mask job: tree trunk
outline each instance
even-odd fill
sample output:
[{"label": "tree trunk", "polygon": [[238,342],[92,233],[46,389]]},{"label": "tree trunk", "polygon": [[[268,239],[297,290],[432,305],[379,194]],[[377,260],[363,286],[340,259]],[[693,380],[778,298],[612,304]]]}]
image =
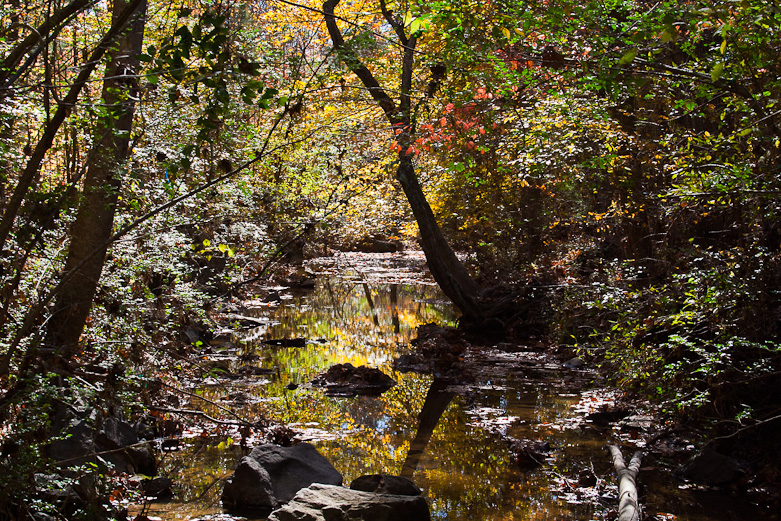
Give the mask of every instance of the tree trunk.
[{"label": "tree trunk", "polygon": [[411,158],[409,156],[400,158],[397,176],[411,207],[421,233],[421,245],[425,254],[430,272],[444,293],[459,307],[465,320],[479,322],[483,319],[483,311],[478,299],[481,289],[477,283],[473,280],[448,243],[419,184]]},{"label": "tree trunk", "polygon": [[[118,195],[121,187],[121,172],[126,166],[129,153],[130,134],[138,91],[136,75],[139,69],[138,56],[142,51],[147,1],[141,0],[126,31],[118,39],[109,56],[103,86],[102,99],[108,110],[108,115],[100,119],[97,125],[94,153],[88,166],[84,184],[83,199],[71,231],[71,240],[64,273],[68,273],[82,265],[60,290],[47,331],[49,340],[66,359],[76,353],[78,342],[90,311],[105,259],[107,242],[111,235]],[[117,18],[132,0],[114,0],[113,19]]]},{"label": "tree trunk", "polygon": [[[30,187],[36,183],[40,174],[40,167],[46,154],[52,146],[55,137],[61,126],[74,107],[83,88],[87,83],[94,69],[122,30],[126,27],[132,13],[139,9],[141,4],[145,5],[146,0],[131,0],[127,2],[119,1],[112,18],[112,26],[102,38],[77,76],[67,94],[58,105],[56,112],[44,127],[43,133],[19,178],[11,196],[5,205],[0,223],[0,254],[8,247],[6,241],[12,230],[14,221]],[[123,11],[117,14],[120,7]]]},{"label": "tree trunk", "polygon": [[420,230],[422,247],[426,257],[430,271],[442,290],[462,312],[462,320],[480,324],[485,318],[479,299],[481,288],[470,276],[464,265],[459,261],[446,239],[421,188],[416,175],[412,156],[408,152],[414,130],[412,118],[411,94],[416,38],[405,34],[404,27],[386,7],[384,0],[380,0],[381,10],[388,23],[394,30],[404,51],[401,66],[401,77],[398,104],[390,97],[351,47],[346,44],[333,12],[340,0],[326,0],[322,6],[327,29],[338,54],[353,73],[358,77],[387,118],[401,148],[397,176],[407,198]]}]

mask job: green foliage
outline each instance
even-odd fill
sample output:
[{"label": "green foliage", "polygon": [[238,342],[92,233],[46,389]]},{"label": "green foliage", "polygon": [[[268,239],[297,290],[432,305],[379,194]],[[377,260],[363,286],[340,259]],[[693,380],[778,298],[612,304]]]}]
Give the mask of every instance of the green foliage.
[{"label": "green foliage", "polygon": [[[466,253],[484,284],[508,282],[545,286],[561,316],[551,331],[609,369],[621,386],[654,397],[675,413],[714,413],[743,422],[767,416],[762,387],[779,370],[781,209],[779,103],[781,99],[780,9],[761,0],[722,1],[476,2],[437,0],[425,3],[388,3],[405,29],[419,38],[412,82],[412,154],[431,205],[453,244]],[[143,381],[178,351],[203,348],[203,341],[183,342],[178,333],[194,323],[205,324],[234,284],[259,275],[278,248],[292,245],[309,253],[349,247],[368,237],[403,238],[413,245],[418,230],[393,175],[400,146],[383,138],[389,131],[367,92],[336,63],[317,12],[277,11],[270,5],[185,4],[181,10],[151,9],[138,88],[122,92],[139,98],[130,163],[123,165],[117,228],[180,195],[258,158],[248,169],[148,221],[110,249],[78,363],[129,366],[109,398],[130,414],[141,408]],[[0,356],[8,353],[14,335],[58,279],[98,118],[111,116],[95,89],[86,89],[52,147],[3,255]],[[39,60],[32,63],[0,106],[0,199],[6,202],[57,100],[99,37],[108,15],[102,3],[70,20]],[[39,374],[3,425],[15,425],[0,455],[0,507],[9,512],[33,496],[35,472],[50,470],[42,456],[42,433],[59,386]],[[401,49],[392,45],[393,29],[369,8],[341,21],[351,54],[360,58],[384,86],[397,67]],[[32,361],[41,361],[35,334],[21,342]],[[11,48],[10,15],[4,11],[2,50]],[[45,12],[36,4],[23,22],[33,28]],[[256,157],[272,128],[280,131],[267,146],[268,157]],[[81,397],[98,409],[109,403],[96,395]],[[4,392],[20,380],[12,373],[1,382]]]},{"label": "green foliage", "polygon": [[[180,160],[167,163],[172,176],[180,169],[188,170],[192,165],[194,157],[203,156],[201,150],[204,144],[213,141],[223,127],[225,120],[235,108],[231,102],[235,98],[239,98],[246,106],[261,109],[268,109],[279,90],[268,86],[260,78],[262,70],[259,63],[251,61],[239,52],[226,15],[205,9],[195,21],[180,25],[172,34],[161,41],[159,48],[151,44],[139,58],[150,65],[145,77],[150,84],[159,87],[162,78],[166,80],[168,102],[173,105],[181,103],[190,104],[202,107],[195,122],[196,131],[192,142],[182,147]],[[179,12],[178,19],[187,19],[192,12],[190,8]]]},{"label": "green foliage", "polygon": [[627,265],[619,271],[624,282],[595,286],[594,300],[585,303],[594,324],[597,318],[610,327],[594,328],[583,343],[585,352],[602,359],[623,386],[637,390],[661,402],[672,411],[691,414],[704,406],[706,411],[729,415],[738,413],[740,402],[759,406],[764,398],[746,391],[750,382],[768,377],[777,369],[779,350],[769,333],[777,328],[776,318],[764,314],[769,304],[764,288],[777,286],[779,282],[766,263],[777,264],[764,251],[745,252],[738,250],[722,251],[699,250],[688,266],[680,266],[665,284],[649,284],[637,279]]}]

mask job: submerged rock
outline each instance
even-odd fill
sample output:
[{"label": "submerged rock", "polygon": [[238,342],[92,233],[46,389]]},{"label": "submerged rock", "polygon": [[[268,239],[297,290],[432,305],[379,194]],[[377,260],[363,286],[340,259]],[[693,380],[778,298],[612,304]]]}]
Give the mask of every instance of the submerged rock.
[{"label": "submerged rock", "polygon": [[396,368],[403,372],[410,370],[425,373],[431,373],[436,375],[464,377],[468,372],[464,363],[464,355],[470,346],[464,338],[463,333],[454,328],[444,328],[432,323],[419,326],[417,330],[417,337],[409,343],[415,347],[415,351],[408,355],[402,355],[396,362]]},{"label": "submerged rock", "polygon": [[694,456],[683,465],[676,470],[676,474],[685,480],[700,484],[712,486],[719,486],[728,485],[737,481],[744,476],[744,471],[735,460],[724,455],[718,453],[709,448],[705,448],[698,454]]},{"label": "submerged rock", "polygon": [[597,426],[605,426],[617,422],[630,415],[631,411],[628,409],[622,408],[608,409],[603,409],[597,410],[586,415],[586,420],[591,422]]},{"label": "submerged rock", "polygon": [[416,496],[421,495],[422,491],[409,479],[405,477],[379,474],[361,476],[357,478],[350,483],[350,489],[360,491],[399,495]]},{"label": "submerged rock", "polygon": [[156,477],[158,478],[142,480],[142,490],[145,497],[149,497],[160,500],[172,497],[173,493],[173,481],[167,477]]},{"label": "submerged rock", "polygon": [[366,366],[354,367],[350,362],[333,366],[313,380],[312,384],[324,387],[326,394],[351,396],[356,395],[372,395],[381,394],[396,385],[395,381],[377,369]]},{"label": "submerged rock", "polygon": [[373,236],[371,237],[366,237],[357,242],[354,247],[355,251],[366,253],[393,253],[403,251],[403,244],[398,240],[390,239],[378,236]]},{"label": "submerged rock", "polygon": [[292,500],[269,516],[269,521],[427,521],[431,519],[428,505],[422,496],[383,494],[353,490],[338,486],[315,484],[307,488],[300,490]]},{"label": "submerged rock", "polygon": [[223,504],[228,508],[243,510],[252,509],[271,509],[292,499],[298,491],[315,483],[342,485],[342,475],[311,444],[301,443],[290,447],[283,447],[271,444],[262,445],[253,449],[250,455],[241,459],[233,475],[227,481],[222,494]]},{"label": "submerged rock", "polygon": [[305,347],[307,343],[306,338],[297,337],[295,338],[290,338],[270,339],[262,340],[262,344],[284,347]]},{"label": "submerged rock", "polygon": [[531,468],[543,465],[548,457],[550,456],[551,448],[548,442],[530,440],[526,439],[510,439],[506,440],[512,456],[513,462],[523,468]]}]

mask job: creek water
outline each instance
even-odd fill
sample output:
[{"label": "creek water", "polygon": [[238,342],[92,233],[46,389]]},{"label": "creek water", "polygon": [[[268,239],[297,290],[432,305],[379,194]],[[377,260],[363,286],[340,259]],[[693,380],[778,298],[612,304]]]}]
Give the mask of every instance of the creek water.
[{"label": "creek water", "polygon": [[[192,385],[188,391],[249,418],[261,416],[289,425],[301,440],[312,442],[344,476],[346,484],[359,475],[381,473],[409,476],[423,491],[434,519],[454,521],[479,520],[594,520],[614,517],[617,500],[607,443],[624,444],[627,457],[651,421],[639,412],[621,429],[588,421],[586,414],[610,406],[614,395],[600,386],[589,369],[568,369],[544,355],[518,346],[511,350],[486,348],[467,362],[476,368],[468,384],[446,381],[431,375],[397,372],[393,366],[395,358],[410,351],[409,343],[420,324],[435,322],[442,326],[455,324],[457,315],[425,271],[421,254],[409,253],[389,255],[347,254],[310,263],[307,269],[316,274],[315,289],[301,293],[275,288],[281,299],[274,305],[259,301],[245,301],[246,312],[257,319],[257,326],[234,331],[231,343],[240,346],[244,362],[230,349],[216,344],[211,359],[225,361],[232,372],[241,374],[241,366],[260,368],[255,376],[229,379],[215,373]],[[219,498],[223,482],[246,450],[239,442],[252,446],[252,436],[227,427],[218,436],[193,428],[184,433],[184,442],[161,452],[161,473],[175,480],[175,500],[145,505],[147,515],[167,519],[235,519],[220,508]],[[646,512],[659,519],[700,520],[742,519],[758,514],[743,502],[736,503],[717,494],[683,488],[666,473],[652,465],[640,475]],[[347,363],[377,367],[397,381],[397,385],[379,396],[329,397],[308,382],[334,364]],[[507,437],[548,442],[552,450],[545,466],[524,470],[514,463],[506,442]],[[304,347],[268,346],[263,340],[306,338]],[[187,407],[199,407],[209,414],[224,415],[224,411],[195,399]]]}]

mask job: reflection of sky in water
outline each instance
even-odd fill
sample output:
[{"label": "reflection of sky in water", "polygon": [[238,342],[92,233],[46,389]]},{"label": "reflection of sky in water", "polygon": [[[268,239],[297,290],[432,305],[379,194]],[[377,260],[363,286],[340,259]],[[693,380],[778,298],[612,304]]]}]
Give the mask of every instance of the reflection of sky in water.
[{"label": "reflection of sky in water", "polygon": [[[315,291],[290,295],[277,306],[253,305],[251,315],[270,318],[270,325],[236,335],[248,351],[255,351],[261,358],[252,363],[275,373],[254,379],[226,380],[200,390],[206,398],[241,411],[245,417],[264,416],[293,425],[303,438],[311,440],[345,477],[346,484],[360,475],[375,473],[400,474],[411,447],[420,447],[419,419],[432,380],[431,376],[395,373],[391,361],[408,347],[418,325],[430,322],[453,324],[456,317],[436,286],[416,284],[423,275],[414,269],[398,270],[391,260],[371,269],[360,264],[367,259],[355,256],[318,267],[332,274],[350,268],[349,280],[319,277]],[[537,355],[497,354],[496,368],[477,374],[477,382],[458,387],[424,446],[412,477],[428,498],[433,518],[454,521],[479,520],[583,520],[604,518],[615,504],[600,505],[577,487],[577,472],[592,465],[599,475],[609,479],[611,464],[603,446],[614,439],[610,430],[589,428],[581,421],[584,404],[605,403],[583,391],[582,376],[546,363]],[[166,519],[179,519],[219,512],[220,479],[231,472],[242,453],[237,446],[221,450],[204,443],[194,443],[191,449],[167,455],[163,467],[179,485],[180,497],[191,504],[171,503],[151,512]],[[313,377],[336,363],[379,367],[399,384],[379,397],[334,398],[307,384]],[[543,468],[524,471],[513,464],[501,435],[550,442],[554,449],[551,462]],[[306,347],[289,348],[265,346],[261,340],[306,337]],[[224,399],[239,391],[251,398],[240,406]],[[677,504],[673,497],[681,492],[672,487],[669,497],[659,499],[660,504]],[[710,518],[679,515],[678,520],[703,520]],[[656,510],[674,512],[673,506],[659,506]],[[294,391],[284,388],[289,383],[301,384]],[[220,411],[203,409],[218,416]]]}]

